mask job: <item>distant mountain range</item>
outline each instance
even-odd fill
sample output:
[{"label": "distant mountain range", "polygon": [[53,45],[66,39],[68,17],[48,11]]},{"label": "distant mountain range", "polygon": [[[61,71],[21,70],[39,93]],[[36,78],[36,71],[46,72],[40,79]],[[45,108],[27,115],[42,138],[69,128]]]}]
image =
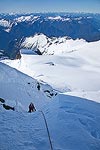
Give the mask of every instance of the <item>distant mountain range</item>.
[{"label": "distant mountain range", "polygon": [[61,37],[66,36],[69,38],[75,39],[79,38],[80,39],[84,39],[89,42],[94,41],[100,40],[100,14],[94,14],[74,13],[47,13],[45,14],[38,13],[34,14],[0,14],[0,56],[7,56],[11,58],[15,58],[21,47],[23,42],[25,41],[25,39],[35,35],[35,34],[39,34],[42,33],[49,37],[47,38],[56,37]]}]

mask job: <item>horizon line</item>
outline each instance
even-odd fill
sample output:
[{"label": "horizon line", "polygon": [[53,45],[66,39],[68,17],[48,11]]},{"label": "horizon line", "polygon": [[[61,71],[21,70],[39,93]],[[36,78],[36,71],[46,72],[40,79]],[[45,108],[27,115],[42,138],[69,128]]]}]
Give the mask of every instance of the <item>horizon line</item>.
[{"label": "horizon line", "polygon": [[45,11],[47,12],[0,12],[0,16],[2,14],[13,14],[11,15],[16,14],[37,14],[41,13],[42,14],[46,14],[51,13],[51,14],[56,13],[60,14],[58,13],[64,13],[68,14],[66,13],[73,14],[71,13],[82,14],[80,13],[87,14],[100,14],[100,12],[82,12],[84,11],[80,12],[82,11],[76,12],[72,11],[74,12],[62,11],[58,12],[54,11],[55,12],[51,11],[49,12]]}]

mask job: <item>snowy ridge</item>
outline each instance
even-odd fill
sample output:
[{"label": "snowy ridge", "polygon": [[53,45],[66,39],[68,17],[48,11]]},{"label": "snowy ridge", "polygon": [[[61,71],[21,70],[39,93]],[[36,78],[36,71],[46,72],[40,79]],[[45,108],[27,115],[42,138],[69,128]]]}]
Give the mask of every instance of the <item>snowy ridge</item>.
[{"label": "snowy ridge", "polygon": [[62,20],[62,17],[61,16],[57,16],[55,17],[48,17],[48,19],[53,20]]},{"label": "snowy ridge", "polygon": [[2,19],[0,21],[0,26],[6,27],[10,27],[10,23],[11,24],[9,21]]},{"label": "snowy ridge", "polygon": [[24,48],[33,49],[31,50],[36,51],[38,50],[42,53],[40,54],[48,55],[52,55],[69,52],[76,50],[78,47],[78,49],[87,43],[85,40],[81,39],[73,40],[68,37],[63,37],[55,38],[57,37],[49,38],[43,34],[41,34],[37,35],[39,34],[35,35],[34,37],[29,37],[25,38],[24,42],[22,43],[21,47]]},{"label": "snowy ridge", "polygon": [[[1,90],[0,97],[6,100],[6,104],[15,106],[18,111],[18,109],[28,111],[28,106],[31,101],[35,102],[37,110],[38,108],[39,110],[39,106],[42,107],[46,102],[47,101],[54,96],[55,96],[56,92],[54,92],[51,86],[47,85],[47,84],[42,82],[40,83],[40,87],[41,91],[38,91],[37,86],[38,81],[18,71],[17,70],[10,67],[4,64],[0,63],[0,71],[1,75],[0,82],[0,92]],[[48,93],[44,92],[47,90],[50,92]],[[40,101],[39,96],[40,94],[41,99]],[[51,94],[53,95],[50,95]]]},{"label": "snowy ridge", "polygon": [[30,16],[22,16],[14,19],[14,21],[18,23],[19,22],[24,22],[27,21],[25,22],[35,21],[40,17],[38,16],[28,15]]},{"label": "snowy ridge", "polygon": [[10,20],[0,19],[0,26],[6,28],[4,30],[9,33],[12,27],[12,23],[13,24]]},{"label": "snowy ridge", "polygon": [[[49,17],[46,19],[53,21],[59,21],[66,22],[70,22],[74,19],[64,17],[58,16],[54,17]],[[78,17],[76,20],[79,19]]]},{"label": "snowy ridge", "polygon": [[36,51],[38,48],[42,54],[44,52],[44,48],[46,44],[47,46],[47,42],[51,40],[44,35],[42,34],[39,35],[35,35],[34,37],[27,37],[22,44],[22,47],[25,48],[32,49]]}]

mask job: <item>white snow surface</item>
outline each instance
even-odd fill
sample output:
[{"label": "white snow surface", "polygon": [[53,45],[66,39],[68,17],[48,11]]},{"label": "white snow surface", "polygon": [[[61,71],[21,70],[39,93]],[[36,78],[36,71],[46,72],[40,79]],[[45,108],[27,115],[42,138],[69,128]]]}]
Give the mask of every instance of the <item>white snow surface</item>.
[{"label": "white snow surface", "polygon": [[31,37],[29,37],[25,38],[24,42],[22,43],[22,47],[28,49],[26,48],[30,49],[34,50],[33,51],[37,49],[43,54],[46,55],[55,55],[64,53],[73,51],[80,48],[80,47],[84,46],[87,42],[85,40],[81,39],[79,39],[73,40],[66,36],[64,37],[55,38],[57,37],[50,38],[43,34],[36,34],[35,36]]},{"label": "white snow surface", "polygon": [[[73,150],[85,150],[99,150],[100,148],[100,104],[90,101],[76,97],[64,95],[65,94],[61,94],[52,101],[45,107],[43,111],[47,120],[51,139],[53,147],[54,150],[64,150],[68,149]],[[0,118],[0,122],[1,126],[0,131],[0,146],[2,150],[14,149],[16,150],[20,149],[29,150],[48,150],[50,149],[50,145],[42,114],[38,111],[34,113],[29,114],[24,112],[20,113],[20,112],[5,111],[1,109],[0,112],[1,113]]]},{"label": "white snow surface", "polygon": [[[47,37],[43,34],[39,35],[35,35],[34,37],[27,37],[23,43],[22,42],[22,47],[27,47],[29,50],[29,48],[34,49],[39,48],[37,49],[41,49],[41,53],[43,48],[44,51],[44,47],[47,43]],[[49,39],[49,38],[48,37],[48,39]]]},{"label": "white snow surface", "polygon": [[54,17],[48,17],[49,20],[62,20],[62,17],[61,16],[58,16]]},{"label": "white snow surface", "polygon": [[[37,87],[37,81],[26,75],[4,64],[3,65],[0,61],[0,92],[0,97],[6,100],[6,104],[10,105],[15,106],[16,110],[21,111],[28,111],[28,106],[30,103],[31,102],[35,103],[35,104],[37,108],[38,109],[44,105],[48,99],[44,93],[45,92],[38,92]],[[43,90],[43,86],[42,89],[40,90]],[[41,96],[41,100],[40,98]]]},{"label": "white snow surface", "polygon": [[0,19],[0,26],[6,27],[10,27],[11,23],[11,22],[4,19]]},{"label": "white snow surface", "polygon": [[64,21],[71,22],[72,21],[71,18],[65,18],[60,16],[57,16],[53,17],[48,17],[47,19],[54,21],[56,20],[57,21]]},{"label": "white snow surface", "polygon": [[38,19],[40,17],[38,16],[28,15],[30,16],[22,16],[15,19],[16,22],[21,22],[28,21],[26,22],[30,21],[34,21]]},{"label": "white snow surface", "polygon": [[[56,39],[57,43],[56,44],[52,43],[52,48],[50,51],[54,49],[53,55],[42,55],[43,56],[34,55],[31,50],[25,49],[26,50],[21,50],[22,54],[22,58],[19,60],[1,60],[0,65],[0,97],[5,99],[5,103],[11,106],[15,106],[15,111],[9,111],[4,109],[0,103],[0,126],[0,150],[5,150],[12,149],[16,150],[20,149],[27,150],[50,150],[50,145],[44,119],[41,111],[43,112],[46,118],[47,123],[53,148],[53,150],[100,150],[100,58],[100,41],[88,43],[83,40],[77,40],[73,42],[71,39],[67,41],[64,36],[62,43],[58,42],[62,38]],[[59,93],[55,96],[49,98],[44,91],[49,89],[51,92],[53,88]],[[43,34],[39,41],[43,51],[44,51],[45,44],[49,41]],[[31,101],[33,102],[37,110],[36,112],[32,113],[27,113],[28,109],[28,106]],[[37,82],[40,82],[41,88],[38,92],[37,86]],[[65,40],[67,43],[61,50],[62,46],[60,44],[64,43]],[[49,48],[46,52],[49,54]]]},{"label": "white snow surface", "polygon": [[[21,60],[7,60],[1,61],[19,70],[40,81],[42,80],[42,81],[46,82],[50,85],[55,89],[61,92],[70,92],[68,91],[74,92],[83,93],[91,92],[95,94],[96,94],[97,91],[99,93],[97,95],[99,95],[100,87],[100,63],[99,59],[100,55],[100,41],[88,43],[82,40],[76,40],[74,44],[72,39],[70,40],[65,40],[67,41],[69,46],[67,47],[66,45],[64,54],[62,49],[62,52],[60,48],[58,45],[54,46],[55,51],[54,55],[41,55],[43,56],[35,55],[27,55],[28,52],[29,54],[29,50],[25,50],[25,53],[22,54],[22,56]],[[96,101],[100,101],[100,99],[98,96]],[[84,98],[88,98],[88,93],[87,96],[87,97]],[[57,50],[56,46],[57,47],[59,48]],[[42,37],[40,41],[42,41]],[[45,37],[44,34],[43,37]],[[75,49],[72,48],[75,47]],[[64,39],[66,38],[61,38]],[[45,44],[45,39],[44,42]]]}]

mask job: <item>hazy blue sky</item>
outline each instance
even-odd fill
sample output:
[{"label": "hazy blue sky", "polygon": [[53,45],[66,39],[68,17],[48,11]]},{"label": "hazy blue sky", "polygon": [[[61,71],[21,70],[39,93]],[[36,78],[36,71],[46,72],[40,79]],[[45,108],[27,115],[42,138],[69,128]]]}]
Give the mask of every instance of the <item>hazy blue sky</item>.
[{"label": "hazy blue sky", "polygon": [[100,0],[0,0],[0,12],[19,12],[17,13],[22,12],[94,12],[92,13],[99,12],[100,14]]}]

